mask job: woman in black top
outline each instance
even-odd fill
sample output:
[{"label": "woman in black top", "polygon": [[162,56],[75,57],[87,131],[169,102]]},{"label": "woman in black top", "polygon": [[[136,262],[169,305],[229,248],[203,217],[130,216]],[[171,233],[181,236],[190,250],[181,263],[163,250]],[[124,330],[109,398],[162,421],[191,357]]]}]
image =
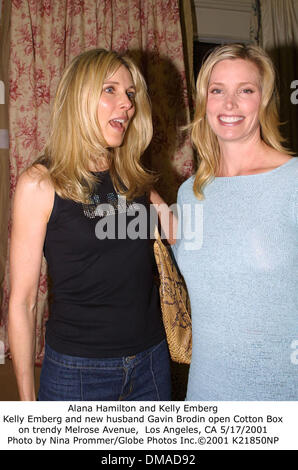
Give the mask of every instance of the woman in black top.
[{"label": "woman in black top", "polygon": [[52,289],[51,313],[46,328],[46,345],[38,400],[170,400],[170,381],[169,358],[161,316],[158,289],[154,281],[154,260],[150,238],[149,204],[145,195],[152,188],[153,177],[142,168],[140,158],[152,138],[151,110],[143,77],[131,59],[112,52],[96,49],[81,54],[72,61],[65,71],[59,84],[53,108],[50,134],[44,156],[20,176],[15,195],[11,244],[11,291],[9,313],[9,341],[21,400],[35,400],[34,376],[36,300],[42,255],[46,256]]}]

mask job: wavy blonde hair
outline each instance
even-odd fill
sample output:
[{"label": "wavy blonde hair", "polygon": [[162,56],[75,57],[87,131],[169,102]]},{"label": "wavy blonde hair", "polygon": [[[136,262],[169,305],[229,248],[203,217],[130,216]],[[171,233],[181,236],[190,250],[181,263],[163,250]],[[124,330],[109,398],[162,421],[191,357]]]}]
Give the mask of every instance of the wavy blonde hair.
[{"label": "wavy blonde hair", "polygon": [[274,67],[272,62],[268,55],[258,46],[239,44],[230,44],[215,48],[206,59],[201,68],[196,83],[196,94],[195,113],[193,121],[191,125],[191,139],[198,152],[198,156],[199,160],[193,186],[194,193],[199,200],[204,198],[203,191],[204,187],[213,179],[219,170],[220,160],[220,150],[217,137],[210,127],[206,115],[206,107],[207,101],[209,80],[214,66],[220,61],[228,59],[243,59],[251,62],[257,66],[260,76],[262,94],[259,112],[259,118],[262,140],[271,147],[281,152],[289,152],[283,147],[282,142],[286,140],[281,136],[279,129],[280,123],[277,110],[279,101],[276,86],[276,77]]},{"label": "wavy blonde hair", "polygon": [[[44,155],[37,160],[34,165],[42,164],[48,169],[47,173],[51,180],[58,195],[65,198],[84,203],[88,202],[91,193],[97,180],[96,176],[90,171],[90,162],[96,163],[97,158],[103,156],[108,159],[111,177],[116,190],[130,199],[145,193],[153,184],[155,177],[142,166],[141,157],[151,140],[153,131],[152,124],[151,107],[144,78],[132,59],[127,56],[122,56],[113,51],[108,51],[101,49],[94,49],[82,53],[73,59],[66,68],[60,80],[54,101],[51,115],[50,134],[45,148]],[[110,78],[123,64],[131,74],[136,91],[135,98],[135,113],[126,132],[123,143],[120,148],[108,149],[100,128],[97,110],[105,79]]]}]

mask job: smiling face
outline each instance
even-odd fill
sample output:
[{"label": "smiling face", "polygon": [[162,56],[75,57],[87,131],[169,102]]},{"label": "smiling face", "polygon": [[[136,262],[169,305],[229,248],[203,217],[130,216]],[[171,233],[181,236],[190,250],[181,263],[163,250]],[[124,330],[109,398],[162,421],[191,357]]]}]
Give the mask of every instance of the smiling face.
[{"label": "smiling face", "polygon": [[258,115],[261,101],[261,91],[260,74],[256,65],[250,61],[241,59],[227,59],[219,62],[214,66],[209,80],[206,113],[207,119],[210,126],[217,137],[220,143],[226,141],[242,141],[250,138],[258,133],[260,128]]},{"label": "smiling face", "polygon": [[121,146],[126,132],[132,118],[135,112],[134,98],[135,96],[135,89],[131,75],[126,66],[121,65],[111,77],[109,77],[104,81],[103,88],[98,105],[98,119],[103,136],[109,148],[115,148]]}]

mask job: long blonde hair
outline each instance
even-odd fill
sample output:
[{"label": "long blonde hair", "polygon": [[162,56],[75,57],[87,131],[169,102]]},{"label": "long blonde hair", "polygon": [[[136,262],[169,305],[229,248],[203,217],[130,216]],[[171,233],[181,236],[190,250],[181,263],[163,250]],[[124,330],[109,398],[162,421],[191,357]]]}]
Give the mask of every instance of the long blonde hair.
[{"label": "long blonde hair", "polygon": [[[49,176],[58,195],[79,202],[87,202],[96,182],[97,178],[90,170],[90,162],[96,163],[97,156],[105,156],[108,160],[111,177],[116,190],[130,199],[145,193],[151,186],[155,177],[143,168],[141,161],[141,156],[151,141],[152,135],[152,126],[151,107],[144,78],[131,58],[127,56],[122,56],[113,51],[108,51],[101,49],[93,49],[82,53],[73,59],[66,68],[60,80],[53,105],[51,117],[50,133],[43,155],[33,165],[41,164],[47,167]],[[126,132],[122,146],[114,149],[108,149],[103,137],[98,119],[97,109],[105,78],[111,77],[122,64],[130,71],[136,91],[135,98],[135,113]]]},{"label": "long blonde hair", "polygon": [[290,153],[282,146],[283,139],[279,130],[280,123],[277,110],[278,106],[278,95],[276,87],[275,71],[271,60],[267,54],[258,46],[238,44],[231,44],[223,46],[219,46],[212,51],[203,64],[198,75],[196,86],[196,94],[195,113],[193,121],[191,125],[191,139],[198,152],[199,162],[194,181],[193,188],[195,194],[198,199],[204,199],[203,188],[212,180],[219,170],[220,160],[220,150],[217,137],[212,130],[206,118],[206,109],[208,90],[208,85],[213,68],[219,61],[238,58],[250,61],[258,67],[260,75],[262,93],[259,114],[259,118],[262,140],[271,147],[281,152],[285,152]]}]

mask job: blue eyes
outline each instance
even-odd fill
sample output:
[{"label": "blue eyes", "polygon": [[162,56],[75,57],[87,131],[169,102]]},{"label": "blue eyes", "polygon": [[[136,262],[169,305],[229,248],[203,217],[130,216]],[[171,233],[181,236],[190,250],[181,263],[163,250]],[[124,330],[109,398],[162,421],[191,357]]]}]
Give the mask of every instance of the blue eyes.
[{"label": "blue eyes", "polygon": [[[254,90],[249,88],[244,88],[239,90],[238,94],[242,93],[246,94],[250,94],[254,93]],[[214,88],[214,89],[209,90],[209,93],[216,95],[218,94],[222,94],[224,92],[223,90],[218,88]]]},{"label": "blue eyes", "polygon": [[[109,86],[105,88],[104,87],[104,92],[111,94],[113,94],[115,92],[115,88],[113,86]],[[127,91],[126,93],[128,97],[131,101],[134,101],[135,99],[135,92],[133,91]]]},{"label": "blue eyes", "polygon": [[135,100],[135,92],[127,92],[127,96],[132,100]]}]

